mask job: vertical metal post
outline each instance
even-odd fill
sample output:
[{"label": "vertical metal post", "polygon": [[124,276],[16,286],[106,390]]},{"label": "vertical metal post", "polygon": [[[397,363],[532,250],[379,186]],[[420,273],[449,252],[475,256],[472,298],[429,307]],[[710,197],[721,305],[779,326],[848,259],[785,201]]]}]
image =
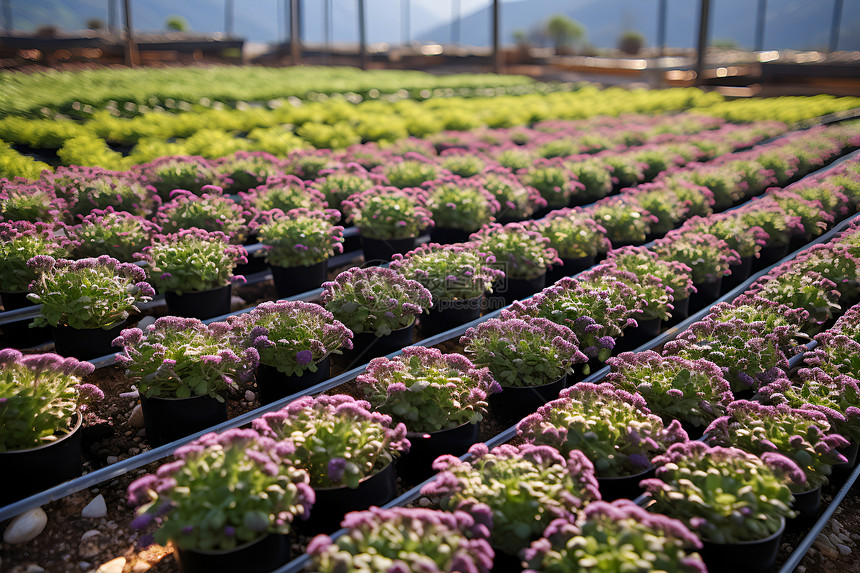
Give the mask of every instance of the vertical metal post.
[{"label": "vertical metal post", "polygon": [[411,29],[410,16],[411,0],[401,0],[401,27],[402,45],[409,45],[411,42]]},{"label": "vertical metal post", "polygon": [[116,0],[108,0],[107,4],[108,12],[108,30],[111,35],[115,35],[117,27]]},{"label": "vertical metal post", "polygon": [[323,10],[324,42],[325,50],[327,55],[331,55],[331,7],[331,0],[323,0]]},{"label": "vertical metal post", "polygon": [[452,11],[451,34],[451,43],[457,45],[460,43],[460,0],[452,0]]},{"label": "vertical metal post", "polygon": [[301,63],[301,41],[298,17],[298,0],[290,0],[289,10],[290,26],[290,53],[292,65],[297,65]]},{"label": "vertical metal post", "polygon": [[843,7],[843,0],[834,0],[834,9],[832,21],[831,30],[829,49],[832,52],[837,50]]},{"label": "vertical metal post", "polygon": [[708,42],[709,19],[710,13],[710,0],[700,0],[699,30],[698,34],[696,71],[696,85],[702,85],[703,81],[703,74],[705,67],[705,53],[707,48]]},{"label": "vertical metal post", "polygon": [[659,54],[661,57],[665,55],[666,45],[666,33],[667,11],[667,0],[658,0],[657,43],[659,50]]},{"label": "vertical metal post", "polygon": [[228,38],[233,36],[233,0],[225,0],[225,34]]},{"label": "vertical metal post", "polygon": [[764,39],[766,18],[767,6],[767,0],[758,0],[755,39],[754,47],[755,51],[763,51],[764,47]]},{"label": "vertical metal post", "polygon": [[14,28],[12,13],[11,8],[11,0],[3,0],[3,11],[4,29],[7,34],[11,34]]},{"label": "vertical metal post", "polygon": [[502,66],[499,36],[500,22],[500,0],[493,0],[492,9],[492,45],[493,73],[501,73]]},{"label": "vertical metal post", "polygon": [[132,13],[130,0],[123,0],[125,22],[126,40],[126,48],[125,59],[126,65],[133,67],[139,65],[139,55],[137,45],[134,38]]},{"label": "vertical metal post", "polygon": [[366,32],[365,9],[365,0],[358,0],[358,20],[359,42],[359,57],[361,69],[367,69]]},{"label": "vertical metal post", "polygon": [[297,0],[296,12],[297,32],[297,36],[300,43],[304,35],[303,4],[303,0]]}]

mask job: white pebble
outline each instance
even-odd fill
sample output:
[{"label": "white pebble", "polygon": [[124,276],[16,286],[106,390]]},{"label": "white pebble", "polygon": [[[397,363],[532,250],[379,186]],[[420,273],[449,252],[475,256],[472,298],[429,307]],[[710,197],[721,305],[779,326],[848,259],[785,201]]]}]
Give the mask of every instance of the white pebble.
[{"label": "white pebble", "polygon": [[126,563],[126,557],[118,557],[101,565],[97,570],[96,573],[121,573]]},{"label": "white pebble", "polygon": [[835,545],[840,554],[844,556],[851,555],[852,551],[849,547],[843,544],[840,543]]},{"label": "white pebble", "polygon": [[4,532],[3,537],[4,542],[11,544],[21,544],[26,543],[34,539],[43,531],[47,524],[47,515],[41,507],[37,507],[22,514],[13,519]]},{"label": "white pebble", "polygon": [[141,404],[137,404],[132,410],[129,416],[128,422],[131,427],[138,428],[144,428],[144,421]]},{"label": "white pebble", "polygon": [[142,330],[147,329],[145,328],[154,323],[156,319],[152,316],[145,316],[138,322],[138,327]]},{"label": "white pebble", "polygon": [[106,502],[103,495],[99,494],[84,508],[81,515],[88,518],[97,518],[106,516],[107,512]]},{"label": "white pebble", "polygon": [[139,393],[136,389],[128,392],[120,393],[119,396],[124,399],[135,399],[139,398]]},{"label": "white pebble", "polygon": [[234,306],[244,306],[246,305],[246,301],[240,297],[239,297],[235,295],[231,296],[231,307]]},{"label": "white pebble", "polygon": [[93,530],[89,530],[84,533],[81,537],[81,541],[84,541],[90,538],[100,535],[102,533],[98,530],[94,529]]},{"label": "white pebble", "polygon": [[107,456],[106,459],[106,463],[110,464],[114,464],[118,462],[119,458],[116,456]]},{"label": "white pebble", "polygon": [[245,400],[251,402],[255,400],[255,395],[253,391],[249,390],[248,389],[245,393]]},{"label": "white pebble", "polygon": [[44,573],[45,569],[38,565],[34,564],[32,564],[25,569],[25,573]]},{"label": "white pebble", "polygon": [[91,567],[91,563],[90,563],[86,561],[80,561],[78,564],[79,568],[83,571],[88,571]]}]

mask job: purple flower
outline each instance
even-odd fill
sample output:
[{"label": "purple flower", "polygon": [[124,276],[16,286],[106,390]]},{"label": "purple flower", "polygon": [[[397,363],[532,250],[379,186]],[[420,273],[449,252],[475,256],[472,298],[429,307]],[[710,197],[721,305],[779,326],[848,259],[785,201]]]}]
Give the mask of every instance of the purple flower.
[{"label": "purple flower", "polygon": [[312,351],[308,350],[303,350],[296,353],[296,360],[297,364],[303,366],[309,364],[313,361],[313,355]]},{"label": "purple flower", "polygon": [[328,464],[328,478],[333,483],[338,483],[342,480],[346,465],[346,460],[338,457],[330,460]]}]

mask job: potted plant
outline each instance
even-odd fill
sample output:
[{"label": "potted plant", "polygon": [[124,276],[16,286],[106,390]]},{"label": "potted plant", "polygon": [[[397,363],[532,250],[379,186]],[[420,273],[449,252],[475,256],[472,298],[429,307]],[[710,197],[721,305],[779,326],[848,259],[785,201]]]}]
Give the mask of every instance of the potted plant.
[{"label": "potted plant", "polygon": [[729,265],[729,274],[723,277],[721,293],[725,293],[738,286],[748,278],[751,273],[753,260],[759,257],[763,247],[767,242],[768,235],[760,226],[748,227],[740,218],[729,213],[725,213],[702,217],[694,217],[685,222],[682,229],[697,233],[710,234],[726,242],[730,249],[734,250],[740,256],[740,261]]},{"label": "potted plant", "polygon": [[489,531],[486,524],[461,511],[448,512],[418,508],[400,508],[382,509],[373,507],[368,510],[347,515],[341,525],[350,532],[334,541],[327,535],[316,536],[308,546],[307,553],[311,556],[313,572],[332,573],[358,570],[372,562],[375,569],[382,571],[408,571],[419,570],[429,573],[466,572],[489,573],[492,568],[494,553],[489,543]]},{"label": "potted plant", "polygon": [[717,322],[729,322],[736,319],[741,319],[760,333],[768,333],[778,346],[788,357],[802,350],[801,345],[808,341],[808,336],[802,331],[808,320],[808,311],[803,309],[795,308],[766,299],[758,295],[743,294],[729,303],[724,302],[715,304],[710,310],[707,319]]},{"label": "potted plant", "polygon": [[93,372],[94,365],[71,358],[63,358],[55,354],[34,354],[26,356],[13,348],[0,349],[0,462],[9,470],[4,477],[5,487],[0,497],[0,504],[5,505],[69,479],[79,476],[82,470],[81,455],[83,413],[87,402],[103,398],[103,392],[95,385],[82,383],[82,379]]},{"label": "potted plant", "polygon": [[350,269],[341,273],[332,281],[324,283],[321,299],[326,308],[355,334],[353,341],[354,353],[349,357],[355,361],[363,357],[367,359],[386,354],[411,344],[415,319],[432,306],[432,298],[429,291],[418,282],[407,279],[392,269],[376,267]]},{"label": "potted plant", "polygon": [[444,150],[440,155],[439,163],[442,167],[456,176],[466,178],[473,177],[483,172],[486,166],[486,162],[481,156],[476,153],[472,153],[452,149],[450,150]]},{"label": "potted plant", "polygon": [[613,169],[612,173],[613,177],[617,182],[617,186],[622,189],[632,187],[645,181],[645,171],[648,167],[647,163],[641,160],[634,153],[618,153],[608,152],[606,156],[598,155],[602,160]]},{"label": "potted plant", "polygon": [[399,189],[414,188],[420,187],[426,182],[434,180],[448,172],[432,163],[426,158],[414,152],[407,152],[402,160],[373,169],[373,172],[384,175],[390,185]]},{"label": "potted plant", "polygon": [[223,177],[215,172],[210,163],[202,157],[196,156],[164,156],[138,167],[138,171],[146,183],[153,186],[162,199],[167,199],[173,190],[182,189],[195,194],[201,193],[204,186],[223,184]]},{"label": "potted plant", "polygon": [[401,354],[392,359],[374,358],[364,372],[355,381],[375,410],[391,416],[394,422],[405,424],[409,431],[407,437],[411,444],[410,453],[403,457],[402,473],[423,480],[429,475],[431,463],[441,454],[462,455],[477,441],[480,423],[487,414],[487,396],[502,390],[487,368],[478,368],[464,356],[459,354],[443,354],[438,348],[406,347]]},{"label": "potted plant", "polygon": [[607,258],[608,262],[614,264],[618,269],[631,272],[641,279],[650,276],[656,277],[672,291],[672,309],[669,323],[674,324],[688,317],[689,309],[690,295],[696,292],[690,267],[681,261],[669,260],[659,257],[655,251],[642,246],[638,247],[629,246],[611,250]]},{"label": "potted plant", "polygon": [[689,360],[675,356],[662,357],[659,353],[650,350],[636,353],[626,352],[606,361],[612,369],[605,380],[626,392],[641,394],[650,410],[661,417],[666,425],[674,419],[678,419],[691,439],[699,438],[705,429],[714,419],[725,414],[727,405],[734,399],[729,384],[718,366],[707,360]]},{"label": "potted plant", "polygon": [[283,174],[285,167],[282,161],[276,157],[268,153],[260,151],[237,151],[231,155],[223,157],[212,162],[212,167],[216,173],[226,178],[225,185],[225,192],[233,194],[246,191],[259,186],[265,184],[268,178]]},{"label": "potted plant", "polygon": [[582,205],[593,202],[607,196],[612,192],[613,182],[613,167],[601,159],[585,156],[588,158],[569,158],[564,165],[574,174],[583,187],[575,192],[572,198],[572,205]]},{"label": "potted plant", "polygon": [[139,391],[148,441],[154,446],[162,445],[227,420],[224,394],[229,390],[238,388],[236,380],[250,380],[259,360],[258,352],[254,347],[242,348],[229,323],[217,322],[205,325],[197,318],[160,317],[144,331],[138,328],[126,329],[113,341],[113,346],[122,348],[122,352],[116,355],[117,362],[125,368],[126,375],[135,383]]},{"label": "potted plant", "polygon": [[359,227],[362,248],[367,262],[381,261],[386,263],[394,253],[405,253],[414,248],[416,238],[433,224],[430,211],[424,206],[426,199],[426,191],[413,189],[403,190],[395,188],[378,186],[351,196],[341,204],[348,221]]},{"label": "potted plant", "polygon": [[[351,162],[338,169],[325,169],[320,172],[320,177],[311,184],[310,188],[322,192],[329,208],[336,209],[342,212],[342,202],[350,196],[367,190],[375,185],[380,185],[386,183],[385,177],[370,173],[357,163]],[[345,216],[340,222],[345,222]]]},{"label": "potted plant", "polygon": [[702,442],[692,441],[671,446],[666,453],[655,458],[656,478],[644,480],[642,484],[654,502],[650,509],[680,520],[700,537],[704,544],[702,553],[709,571],[732,571],[742,567],[744,571],[770,571],[775,561],[786,519],[795,515],[791,508],[792,494],[787,484],[795,480],[804,481],[803,472],[792,460],[780,454],[768,452],[759,457],[733,447],[710,447]]},{"label": "potted plant", "polygon": [[504,272],[504,281],[497,285],[494,290],[501,294],[506,304],[525,298],[543,289],[546,283],[546,273],[552,266],[560,262],[556,250],[548,246],[549,240],[540,233],[533,224],[521,223],[510,223],[503,226],[493,223],[484,227],[470,238],[482,251],[491,253],[496,259],[494,266]]},{"label": "potted plant", "polygon": [[213,186],[204,186],[202,195],[196,195],[186,190],[176,190],[170,194],[171,200],[160,206],[153,219],[161,228],[163,233],[173,233],[186,229],[197,228],[202,230],[223,232],[235,244],[241,244],[249,235],[248,214],[240,204],[221,194],[221,189]]},{"label": "potted plant", "polygon": [[320,305],[302,301],[265,301],[246,314],[228,317],[233,330],[243,338],[243,347],[255,347],[259,354],[259,364],[255,375],[261,403],[268,404],[279,399],[315,385],[330,378],[330,355],[352,347],[352,332]]},{"label": "potted plant", "polygon": [[482,300],[485,292],[492,292],[492,283],[505,274],[492,266],[495,261],[494,255],[482,252],[471,243],[459,245],[441,245],[432,243],[422,245],[405,255],[397,254],[393,255],[390,267],[405,278],[419,282],[431,293],[433,304],[426,316],[421,316],[421,325],[425,334],[434,334],[480,317]]},{"label": "potted plant", "polygon": [[812,335],[819,331],[821,326],[842,309],[839,303],[841,295],[834,282],[824,277],[818,272],[799,269],[790,264],[785,264],[774,268],[771,272],[757,280],[747,289],[746,294],[751,295],[793,308],[805,310],[808,314],[807,323],[803,326],[804,333]]},{"label": "potted plant", "polygon": [[743,395],[750,396],[761,385],[775,380],[781,369],[788,367],[787,359],[780,347],[779,335],[760,331],[755,325],[750,325],[742,317],[719,321],[706,318],[693,324],[673,340],[665,343],[663,354],[668,356],[675,355],[691,360],[706,359],[716,364],[722,371],[736,397]]},{"label": "potted plant", "polygon": [[650,231],[645,239],[654,239],[662,236],[674,229],[687,217],[689,208],[685,201],[681,200],[672,190],[659,184],[650,184],[653,188],[649,188],[646,184],[629,191],[628,196],[639,205],[640,209],[647,211],[656,219],[650,226]]},{"label": "potted plant", "polygon": [[553,211],[537,224],[542,236],[549,238],[549,246],[556,250],[562,264],[553,268],[547,278],[547,283],[552,284],[564,277],[568,277],[583,271],[592,266],[598,253],[605,253],[612,247],[604,229],[584,212],[566,208]]},{"label": "potted plant", "polygon": [[554,209],[568,207],[575,195],[586,187],[578,180],[576,176],[566,165],[561,157],[551,159],[537,158],[529,167],[517,170],[517,176],[525,185],[535,188],[546,201],[548,209]]},{"label": "potted plant", "polygon": [[634,498],[638,492],[638,482],[654,470],[651,458],[664,452],[672,444],[686,441],[688,437],[677,419],[665,427],[659,417],[651,413],[641,395],[631,394],[608,383],[597,384],[582,382],[562,391],[559,398],[542,406],[534,413],[521,420],[517,426],[517,433],[528,443],[553,447],[563,453],[580,450],[594,466],[603,499]]},{"label": "potted plant", "polygon": [[690,300],[692,310],[697,310],[717,299],[720,295],[722,284],[722,277],[730,273],[730,265],[740,264],[740,256],[724,241],[712,235],[680,231],[674,231],[667,234],[665,238],[655,241],[653,249],[661,259],[683,263],[691,269],[691,277],[696,290]]},{"label": "potted plant", "polygon": [[804,521],[817,517],[821,486],[827,482],[833,465],[847,461],[837,450],[848,445],[848,441],[838,434],[830,433],[831,427],[824,414],[809,408],[793,408],[786,404],[765,405],[745,400],[737,400],[728,406],[727,415],[714,420],[707,428],[706,442],[710,445],[732,446],[757,455],[773,451],[786,456],[795,462],[804,473],[805,479],[794,479],[788,484],[795,498],[793,507]]},{"label": "potted plant", "polygon": [[500,210],[500,206],[492,194],[482,188],[476,180],[464,179],[456,176],[437,180],[426,184],[428,191],[425,206],[430,210],[434,225],[430,233],[432,241],[443,244],[449,244],[465,242],[471,234],[477,231],[483,226],[495,220],[494,215]]},{"label": "potted plant", "polygon": [[799,218],[800,228],[792,235],[788,250],[796,250],[791,247],[800,248],[825,232],[835,222],[835,208],[833,213],[826,211],[819,200],[808,200],[791,190],[779,190],[768,195],[790,216]]},{"label": "potted plant", "polygon": [[796,231],[802,231],[800,219],[796,217],[791,217],[769,196],[754,199],[734,212],[747,228],[760,227],[768,236],[766,244],[762,249],[758,261],[753,267],[757,270],[773,264],[781,259],[786,255],[791,235]]},{"label": "potted plant", "polygon": [[840,245],[819,244],[810,247],[801,252],[791,263],[792,272],[801,273],[816,273],[833,282],[840,295],[840,303],[847,307],[852,306],[860,300],[860,258],[853,256],[849,250]]},{"label": "potted plant", "polygon": [[343,252],[343,227],[334,225],[340,220],[340,213],[332,208],[322,211],[310,211],[306,209],[293,209],[286,213],[276,209],[262,214],[256,231],[262,247],[254,256],[264,257],[271,269],[276,290],[278,297],[284,298],[317,288],[327,279],[327,260],[335,254]]},{"label": "potted plant", "polygon": [[583,367],[583,373],[587,374],[600,363],[605,362],[610,355],[617,339],[628,326],[636,326],[636,321],[631,318],[635,309],[627,309],[623,300],[634,296],[632,292],[625,284],[619,282],[601,287],[595,287],[580,281],[566,277],[526,301],[514,303],[510,310],[526,320],[530,317],[540,317],[570,328],[575,335],[588,361]]},{"label": "potted plant", "polygon": [[146,185],[138,175],[133,175],[127,172],[114,172],[95,167],[75,167],[69,168],[59,168],[46,183],[55,186],[64,181],[66,190],[73,193],[69,210],[73,216],[85,216],[96,210],[104,210],[111,208],[117,211],[125,211],[144,217],[150,216],[162,202],[152,185]]},{"label": "potted plant", "polygon": [[111,341],[119,334],[131,312],[138,311],[137,304],[148,302],[155,293],[151,286],[145,281],[146,275],[142,268],[130,263],[122,263],[106,255],[73,261],[40,255],[28,260],[27,266],[37,274],[30,286],[29,300],[41,305],[41,315],[34,320],[35,326],[51,326],[56,352],[62,355],[85,359],[103,356],[109,353]]},{"label": "potted plant", "polygon": [[145,546],[155,541],[162,545],[172,541],[182,573],[195,573],[214,570],[238,570],[265,573],[277,568],[289,559],[290,549],[287,536],[292,532],[294,519],[308,515],[314,502],[314,494],[308,484],[308,473],[295,467],[292,457],[296,449],[291,439],[277,440],[261,436],[252,429],[232,429],[220,434],[210,433],[175,452],[176,460],[160,466],[155,474],[145,475],[132,482],[128,489],[129,503],[140,506],[131,524],[133,528],[147,530],[157,526],[155,533],[142,536],[140,544]]},{"label": "potted plant", "polygon": [[496,219],[503,224],[528,219],[547,206],[547,202],[535,188],[524,184],[510,171],[504,168],[487,169],[481,176],[482,187],[494,196],[501,208],[496,215]]},{"label": "potted plant", "polygon": [[21,221],[50,223],[68,218],[67,201],[48,189],[39,186],[30,182],[22,183],[18,181],[10,182],[4,179],[0,179],[3,184],[0,187],[0,221],[11,222]]},{"label": "potted plant", "polygon": [[490,398],[494,413],[505,419],[516,419],[540,405],[555,398],[565,386],[567,375],[573,372],[574,364],[587,362],[587,357],[579,350],[579,342],[571,329],[543,318],[522,318],[509,311],[503,311],[500,318],[493,318],[467,330],[460,340],[471,360],[480,367],[488,367],[494,378],[502,387],[503,393]]},{"label": "potted plant", "polygon": [[206,319],[229,313],[233,281],[243,281],[243,277],[233,275],[233,271],[238,264],[247,262],[247,252],[243,247],[230,243],[228,236],[218,231],[209,232],[193,227],[171,234],[154,236],[152,245],[143,249],[141,256],[148,265],[149,276],[160,292],[164,293],[169,311],[172,315]]},{"label": "potted plant", "polygon": [[860,308],[855,306],[843,315],[832,328],[815,336],[816,346],[814,350],[804,353],[804,361],[808,366],[818,368],[833,376],[847,375],[860,381],[860,334],[856,325],[851,321],[857,321]]},{"label": "potted plant", "polygon": [[451,455],[440,456],[432,466],[439,472],[436,479],[422,488],[421,494],[439,499],[442,509],[467,511],[478,521],[490,526],[491,542],[496,552],[495,566],[497,570],[510,570],[502,567],[518,561],[514,556],[542,533],[548,524],[554,519],[568,516],[587,503],[600,498],[592,464],[581,452],[573,451],[566,457],[550,447],[529,445],[519,446],[503,445],[490,450],[481,442],[469,448],[470,461],[463,461]]},{"label": "potted plant", "polygon": [[668,573],[706,573],[707,569],[697,553],[688,553],[692,549],[701,549],[701,541],[679,521],[659,514],[651,513],[627,500],[618,500],[612,503],[597,501],[590,503],[576,516],[552,521],[541,537],[523,552],[526,573],[574,573],[582,571],[662,571]]},{"label": "potted plant", "polygon": [[310,477],[310,484],[314,489],[316,501],[306,528],[310,532],[336,527],[345,513],[366,509],[371,505],[381,505],[393,499],[396,493],[396,472],[394,461],[403,453],[409,452],[410,443],[406,436],[406,427],[401,423],[394,425],[390,416],[370,411],[370,403],[342,394],[299,398],[278,411],[267,413],[253,421],[253,427],[264,436],[277,440],[290,439],[296,445],[292,457],[298,467],[306,471]]},{"label": "potted plant", "polygon": [[328,205],[322,192],[306,185],[304,181],[293,175],[279,175],[269,177],[264,185],[259,186],[238,194],[241,199],[241,205],[246,211],[254,213],[269,211],[276,209],[286,212],[292,209],[303,208],[311,210],[321,210],[326,209]]},{"label": "potted plant", "polygon": [[106,254],[123,262],[134,262],[138,253],[151,243],[151,237],[161,231],[159,226],[143,217],[123,211],[114,211],[112,207],[108,207],[104,210],[95,209],[81,219],[79,224],[73,226],[67,225],[64,228],[68,243],[77,258],[94,257]]},{"label": "potted plant", "polygon": [[0,222],[0,294],[5,312],[34,304],[27,297],[28,286],[36,277],[36,272],[26,264],[30,259],[39,255],[47,255],[55,257],[66,257],[69,251],[61,244],[61,237],[56,236],[54,226],[47,223],[33,223],[22,220],[10,222]]},{"label": "potted plant", "polygon": [[629,196],[607,198],[600,201],[588,210],[593,219],[605,229],[613,248],[641,244],[647,241],[652,225],[658,222],[657,218],[641,207]]}]

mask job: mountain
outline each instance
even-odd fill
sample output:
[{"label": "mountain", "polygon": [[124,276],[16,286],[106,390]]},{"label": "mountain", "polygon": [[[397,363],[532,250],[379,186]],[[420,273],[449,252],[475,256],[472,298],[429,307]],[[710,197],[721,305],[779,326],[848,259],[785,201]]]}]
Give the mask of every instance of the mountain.
[{"label": "mountain", "polygon": [[[637,30],[645,36],[647,46],[656,44],[657,0],[514,0],[501,3],[501,34],[503,43],[512,44],[514,31],[533,32],[553,14],[565,14],[582,23],[587,28],[587,39],[594,47],[613,47],[623,30]],[[826,48],[829,39],[833,0],[768,0],[765,49],[787,49]],[[10,0],[15,29],[31,31],[47,24],[70,30],[84,29],[90,17],[108,22],[108,0]],[[134,28],[141,31],[163,31],[166,18],[171,15],[184,16],[193,31],[207,33],[224,32],[224,0],[132,0]],[[275,42],[286,38],[288,25],[284,0],[234,0],[234,33],[250,42]],[[711,40],[730,41],[742,47],[753,47],[757,3],[753,0],[712,0]],[[404,0],[366,0],[366,13],[368,42],[400,43],[403,36],[401,29],[401,10]],[[409,0],[411,11],[410,40],[447,43],[451,40],[451,23],[439,5],[432,11],[429,3],[443,0]],[[691,47],[695,45],[698,26],[698,2],[694,0],[668,0],[667,44],[672,47]],[[357,0],[332,0],[331,39],[336,42],[358,42]],[[460,44],[486,47],[490,43],[490,9],[488,0],[483,7],[463,16],[460,23]],[[844,2],[839,49],[860,50],[860,2]],[[303,38],[309,43],[322,43],[325,38],[322,0],[303,0]],[[121,26],[121,1],[116,0],[118,25]]]}]

